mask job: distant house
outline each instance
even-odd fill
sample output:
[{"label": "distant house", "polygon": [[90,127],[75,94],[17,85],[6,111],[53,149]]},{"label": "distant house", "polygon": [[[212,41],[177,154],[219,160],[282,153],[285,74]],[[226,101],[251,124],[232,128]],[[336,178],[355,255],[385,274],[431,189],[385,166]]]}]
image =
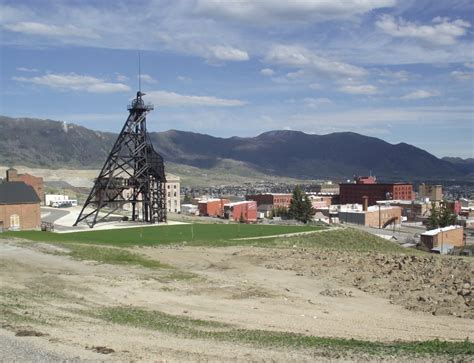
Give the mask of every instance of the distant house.
[{"label": "distant house", "polygon": [[39,229],[41,224],[40,203],[40,199],[32,186],[28,185],[23,182],[4,182],[0,184],[0,230],[24,230]]}]

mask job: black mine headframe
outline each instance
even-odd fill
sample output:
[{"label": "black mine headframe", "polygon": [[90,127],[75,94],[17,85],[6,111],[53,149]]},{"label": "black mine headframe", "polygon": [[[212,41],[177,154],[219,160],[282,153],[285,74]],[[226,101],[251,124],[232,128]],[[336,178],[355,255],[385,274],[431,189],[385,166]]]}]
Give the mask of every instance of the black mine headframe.
[{"label": "black mine headframe", "polygon": [[112,214],[126,205],[131,205],[131,220],[153,223],[166,222],[166,198],[165,185],[166,181],[163,158],[154,149],[146,128],[146,113],[154,109],[151,104],[146,104],[141,97],[145,94],[138,90],[136,97],[128,107],[129,115],[106,161],[94,183],[91,191],[74,225],[83,222],[87,223],[91,228],[97,223],[105,220]]}]

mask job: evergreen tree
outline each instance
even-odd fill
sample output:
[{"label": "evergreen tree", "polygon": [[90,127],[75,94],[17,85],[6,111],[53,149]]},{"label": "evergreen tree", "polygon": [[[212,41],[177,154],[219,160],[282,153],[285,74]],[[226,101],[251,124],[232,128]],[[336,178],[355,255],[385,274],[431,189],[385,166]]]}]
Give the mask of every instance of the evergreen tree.
[{"label": "evergreen tree", "polygon": [[439,212],[434,202],[431,203],[430,215],[427,220],[427,225],[426,223],[427,229],[428,230],[430,230],[435,229],[439,227]]},{"label": "evergreen tree", "polygon": [[308,196],[301,190],[300,186],[296,186],[293,192],[292,198],[288,212],[290,217],[302,222],[306,223],[311,220],[314,213],[311,202]]},{"label": "evergreen tree", "polygon": [[190,204],[192,203],[192,199],[190,195],[187,193],[184,195],[183,204]]},{"label": "evergreen tree", "polygon": [[448,208],[447,204],[444,200],[438,209],[433,201],[431,208],[431,213],[427,220],[427,230],[445,227],[451,225],[455,225],[457,217],[455,213],[454,213]]}]

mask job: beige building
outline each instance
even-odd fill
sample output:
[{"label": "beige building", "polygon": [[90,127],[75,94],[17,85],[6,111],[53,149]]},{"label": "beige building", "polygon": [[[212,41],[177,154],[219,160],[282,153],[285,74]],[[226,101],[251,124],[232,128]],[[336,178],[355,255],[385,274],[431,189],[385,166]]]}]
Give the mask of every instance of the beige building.
[{"label": "beige building", "polygon": [[439,201],[443,199],[442,186],[443,185],[427,185],[423,183],[419,185],[419,189],[418,194],[419,198],[423,200],[428,199],[431,201]]},{"label": "beige building", "polygon": [[338,214],[339,222],[357,224],[375,228],[384,228],[390,225],[399,225],[401,222],[401,213],[402,209],[400,207],[390,206],[372,206],[368,207],[363,205],[354,204],[356,205],[338,206]]},{"label": "beige building", "polygon": [[438,248],[442,254],[448,248],[456,247],[460,247],[464,246],[464,230],[462,226],[455,226],[454,225],[445,227],[431,230],[422,233],[420,238],[423,245],[430,249]]},{"label": "beige building", "polygon": [[166,174],[167,181],[165,185],[166,190],[167,210],[168,212],[179,213],[181,208],[180,199],[180,177],[172,174]]}]

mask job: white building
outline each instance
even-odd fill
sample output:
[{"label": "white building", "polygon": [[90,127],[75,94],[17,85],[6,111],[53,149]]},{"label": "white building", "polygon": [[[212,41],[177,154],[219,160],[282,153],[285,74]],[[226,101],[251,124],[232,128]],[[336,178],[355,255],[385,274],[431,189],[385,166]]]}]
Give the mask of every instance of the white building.
[{"label": "white building", "polygon": [[172,174],[167,173],[166,176],[167,181],[165,185],[166,190],[167,210],[169,212],[177,213],[181,211],[180,198],[180,177]]}]

